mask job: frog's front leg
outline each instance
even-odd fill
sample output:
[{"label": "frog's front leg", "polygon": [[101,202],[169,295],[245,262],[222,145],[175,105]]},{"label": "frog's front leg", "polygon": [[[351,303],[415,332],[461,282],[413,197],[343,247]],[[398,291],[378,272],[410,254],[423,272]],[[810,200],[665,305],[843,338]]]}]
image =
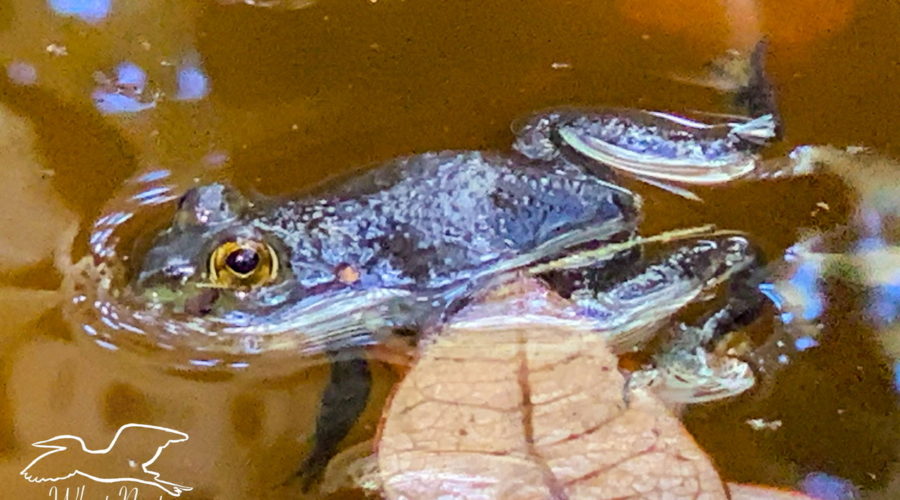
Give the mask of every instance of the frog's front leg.
[{"label": "frog's front leg", "polygon": [[724,305],[691,323],[681,323],[676,326],[672,340],[654,357],[654,367],[634,373],[629,381],[629,388],[650,387],[667,402],[695,403],[720,399],[741,393],[755,384],[755,377],[749,365],[740,359],[710,352],[709,345],[724,335],[752,323],[758,316],[765,302],[765,296],[759,287],[764,277],[764,271],[758,259],[747,259],[730,279]]},{"label": "frog's front leg", "polygon": [[303,491],[306,491],[320,479],[329,461],[336,454],[338,445],[349,432],[367,405],[372,379],[368,363],[363,352],[358,350],[329,351],[331,362],[331,373],[329,383],[322,396],[316,424],[314,444],[297,475],[301,477]]},{"label": "frog's front leg", "polygon": [[693,240],[641,269],[629,278],[606,287],[596,284],[576,290],[571,297],[584,316],[595,321],[597,330],[606,335],[615,351],[623,352],[646,343],[683,307],[702,298],[708,291],[725,282],[729,283],[724,306],[703,318],[696,325],[681,327],[685,335],[676,337],[657,359],[652,369],[634,374],[631,386],[655,384],[655,389],[668,400],[685,402],[719,398],[739,393],[753,385],[753,375],[748,366],[737,359],[710,359],[704,347],[718,336],[753,321],[760,310],[765,297],[757,288],[760,270],[760,260],[752,245],[744,238],[736,235]]}]

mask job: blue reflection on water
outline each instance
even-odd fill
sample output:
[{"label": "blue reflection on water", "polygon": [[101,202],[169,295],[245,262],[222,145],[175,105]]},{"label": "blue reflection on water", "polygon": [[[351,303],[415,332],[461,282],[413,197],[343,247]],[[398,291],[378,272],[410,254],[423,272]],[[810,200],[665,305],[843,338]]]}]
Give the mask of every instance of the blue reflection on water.
[{"label": "blue reflection on water", "polygon": [[149,188],[132,196],[132,200],[137,201],[142,205],[154,205],[164,203],[174,198],[174,196],[170,194],[170,188],[167,186],[159,186],[155,187]]},{"label": "blue reflection on water", "polygon": [[177,88],[176,99],[181,100],[196,100],[203,99],[209,93],[208,78],[201,68],[195,65],[189,64],[179,67],[177,77]]},{"label": "blue reflection on water", "polygon": [[900,316],[900,269],[889,278],[887,283],[872,290],[870,297],[870,302],[868,311],[873,320],[883,325],[888,325],[897,321]]},{"label": "blue reflection on water", "polygon": [[116,74],[117,82],[121,85],[133,85],[141,88],[146,84],[147,78],[145,71],[137,65],[128,61],[127,61],[117,65]]},{"label": "blue reflection on water", "polygon": [[101,21],[108,16],[111,8],[112,0],[48,0],[49,5],[53,11],[61,15],[76,17],[86,22],[93,23]]},{"label": "blue reflection on water", "polygon": [[96,92],[93,96],[98,110],[105,114],[126,113],[130,113],[142,111],[154,107],[155,103],[143,103],[129,96],[112,93],[102,93]]},{"label": "blue reflection on water", "polygon": [[105,114],[128,113],[138,112],[155,107],[156,103],[153,99],[145,100],[143,94],[147,81],[147,75],[142,68],[133,63],[126,61],[117,66],[113,80],[109,82],[104,82],[92,92],[92,97],[98,110]]},{"label": "blue reflection on water", "polygon": [[6,68],[7,76],[12,83],[19,85],[34,85],[37,81],[37,69],[31,64],[20,61],[9,62]]},{"label": "blue reflection on water", "polygon": [[213,359],[192,359],[188,362],[194,366],[207,367],[213,367],[219,364],[221,360]]},{"label": "blue reflection on water", "polygon": [[98,339],[94,339],[94,342],[101,347],[108,350],[115,351],[119,350],[119,347],[114,344],[111,343],[102,339],[96,338]]},{"label": "blue reflection on water", "polygon": [[894,375],[894,386],[896,392],[900,393],[900,360],[896,360],[893,367]]},{"label": "blue reflection on water", "polygon": [[822,297],[822,292],[819,284],[820,268],[818,262],[806,261],[800,264],[789,281],[798,290],[802,293],[804,298],[802,316],[806,320],[812,320],[818,318],[822,313],[824,309]]},{"label": "blue reflection on water", "polygon": [[164,179],[170,176],[170,171],[166,169],[159,169],[157,170],[153,170],[145,173],[136,178],[135,181],[140,182],[152,182]]},{"label": "blue reflection on water", "polygon": [[817,341],[811,337],[807,336],[806,336],[795,339],[795,348],[799,351],[803,351],[815,347],[819,345]]},{"label": "blue reflection on water", "polygon": [[846,479],[820,472],[815,472],[807,475],[802,482],[801,488],[804,492],[813,497],[822,500],[850,500],[859,498],[859,492],[853,483]]}]

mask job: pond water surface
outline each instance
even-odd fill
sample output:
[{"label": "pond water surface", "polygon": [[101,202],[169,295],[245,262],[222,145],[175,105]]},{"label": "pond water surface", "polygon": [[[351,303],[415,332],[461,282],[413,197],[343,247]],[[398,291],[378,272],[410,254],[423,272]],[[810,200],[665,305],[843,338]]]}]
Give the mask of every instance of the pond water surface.
[{"label": "pond water surface", "polygon": [[[767,154],[778,156],[801,144],[864,145],[888,156],[900,158],[900,44],[895,43],[900,7],[895,0],[744,2],[697,2],[690,9],[677,2],[499,1],[323,0],[301,9],[259,8],[206,1],[82,2],[0,0],[0,61],[8,75],[0,80],[1,129],[19,131],[3,141],[11,183],[29,186],[21,196],[3,190],[3,290],[0,366],[0,498],[47,498],[49,486],[26,483],[17,473],[37,455],[30,443],[69,433],[99,445],[124,423],[151,421],[191,435],[177,464],[161,457],[157,470],[194,487],[184,498],[299,498],[290,480],[310,440],[317,401],[327,376],[326,367],[190,371],[165,367],[131,354],[84,343],[52,304],[53,296],[23,294],[20,289],[56,290],[61,278],[46,250],[65,243],[61,234],[76,220],[82,223],[74,254],[84,254],[85,229],[129,177],[156,164],[184,178],[227,178],[245,190],[285,195],[331,176],[400,155],[445,149],[508,149],[512,120],[553,105],[602,105],[651,109],[729,111],[722,93],[683,81],[730,47],[745,49],[763,33],[770,41],[768,69],[777,89],[785,130],[785,139]],[[833,481],[872,499],[900,498],[900,420],[895,353],[886,352],[880,331],[867,320],[864,289],[837,282],[826,289],[829,298],[817,347],[803,351],[757,389],[733,399],[687,409],[685,423],[728,480],[791,487]],[[827,230],[850,220],[856,200],[838,177],[824,176],[696,190],[705,203],[694,203],[646,186],[632,186],[646,197],[643,233],[705,223],[748,232],[772,261],[814,229]],[[377,423],[379,405],[394,377],[378,367],[376,397],[346,444],[367,439]],[[75,481],[88,486],[85,498],[115,497],[119,488]],[[778,429],[754,430],[748,419],[780,422]],[[110,90],[111,79],[135,91]],[[153,498],[160,492],[147,488],[141,495]],[[883,182],[900,183],[894,171]],[[762,321],[757,333],[774,326]]]}]

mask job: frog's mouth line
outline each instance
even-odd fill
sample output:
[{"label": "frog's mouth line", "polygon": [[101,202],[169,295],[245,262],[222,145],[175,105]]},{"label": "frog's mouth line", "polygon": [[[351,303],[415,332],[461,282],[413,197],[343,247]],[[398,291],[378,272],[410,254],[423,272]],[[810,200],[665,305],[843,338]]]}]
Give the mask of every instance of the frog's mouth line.
[{"label": "frog's mouth line", "polygon": [[[144,307],[145,301],[132,295],[128,289],[115,287],[118,271],[114,265],[95,264],[90,256],[75,264],[64,285],[72,298],[65,309],[66,316],[90,339],[102,347],[113,350],[123,349],[153,356],[162,355],[164,364],[185,367],[219,367],[227,365],[242,367],[263,353],[290,355],[294,369],[302,367],[304,362],[315,364],[322,362],[315,356],[331,349],[371,343],[374,339],[365,331],[340,329],[348,317],[361,321],[386,299],[408,295],[406,291],[374,290],[347,295],[335,301],[321,301],[317,304],[306,304],[303,311],[288,310],[280,312],[284,319],[277,329],[272,329],[269,321],[279,321],[275,312],[254,322],[238,322],[220,318],[173,314]],[[307,325],[318,331],[331,332],[327,335],[310,335],[302,329]],[[346,344],[340,346],[333,345],[335,335]],[[299,325],[295,318],[299,315],[302,320]],[[277,356],[271,361],[277,365]]]}]

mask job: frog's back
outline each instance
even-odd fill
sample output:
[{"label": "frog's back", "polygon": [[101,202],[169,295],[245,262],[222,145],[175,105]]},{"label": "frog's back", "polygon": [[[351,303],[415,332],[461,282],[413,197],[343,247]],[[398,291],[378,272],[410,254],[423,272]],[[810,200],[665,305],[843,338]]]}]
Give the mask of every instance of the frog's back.
[{"label": "frog's back", "polygon": [[[300,279],[327,280],[335,265],[351,264],[375,285],[436,289],[475,277],[493,266],[528,254],[546,243],[589,228],[631,229],[637,213],[631,194],[571,165],[557,165],[494,153],[446,151],[401,158],[336,186],[305,200],[285,203],[268,222],[295,230],[284,237],[293,249],[292,264]],[[305,221],[298,227],[295,221]]]}]

